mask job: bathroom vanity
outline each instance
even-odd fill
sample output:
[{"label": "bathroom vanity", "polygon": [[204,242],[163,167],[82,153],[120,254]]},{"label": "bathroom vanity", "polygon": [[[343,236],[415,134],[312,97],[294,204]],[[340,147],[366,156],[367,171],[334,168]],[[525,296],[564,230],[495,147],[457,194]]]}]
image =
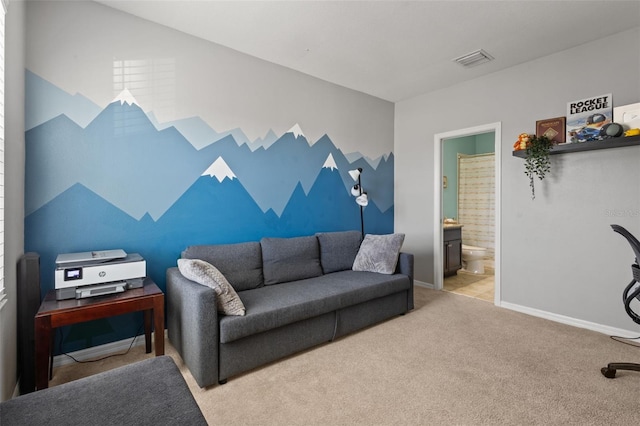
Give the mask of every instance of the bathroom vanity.
[{"label": "bathroom vanity", "polygon": [[446,224],[444,225],[443,240],[444,244],[443,253],[443,261],[444,265],[443,269],[445,277],[457,274],[457,271],[462,268],[462,225],[452,225]]}]

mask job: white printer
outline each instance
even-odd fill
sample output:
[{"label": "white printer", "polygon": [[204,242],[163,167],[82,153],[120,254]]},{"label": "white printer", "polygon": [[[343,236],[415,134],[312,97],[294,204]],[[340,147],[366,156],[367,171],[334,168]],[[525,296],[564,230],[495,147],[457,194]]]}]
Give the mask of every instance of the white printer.
[{"label": "white printer", "polygon": [[146,261],[137,253],[127,254],[123,249],[62,254],[56,257],[55,281],[56,299],[59,300],[75,298],[77,299],[114,293],[123,292],[128,289],[142,287],[146,272]]}]

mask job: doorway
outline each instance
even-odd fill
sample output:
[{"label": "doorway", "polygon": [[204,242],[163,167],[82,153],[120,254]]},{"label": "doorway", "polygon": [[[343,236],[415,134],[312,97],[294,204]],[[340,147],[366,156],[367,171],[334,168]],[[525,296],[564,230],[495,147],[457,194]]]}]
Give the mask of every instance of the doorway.
[{"label": "doorway", "polygon": [[[444,284],[444,272],[443,263],[445,254],[443,249],[444,227],[445,212],[444,199],[444,185],[447,180],[447,187],[456,181],[457,177],[452,176],[454,182],[450,182],[450,178],[444,179],[444,144],[448,141],[491,133],[493,134],[494,168],[495,173],[494,190],[495,197],[493,206],[494,214],[493,221],[494,247],[493,303],[499,306],[501,301],[500,284],[500,217],[501,193],[500,189],[501,163],[501,123],[498,122],[434,135],[434,270],[434,287],[439,290],[443,290]],[[448,216],[451,219],[450,206]],[[466,277],[462,277],[457,281],[462,281]]]}]

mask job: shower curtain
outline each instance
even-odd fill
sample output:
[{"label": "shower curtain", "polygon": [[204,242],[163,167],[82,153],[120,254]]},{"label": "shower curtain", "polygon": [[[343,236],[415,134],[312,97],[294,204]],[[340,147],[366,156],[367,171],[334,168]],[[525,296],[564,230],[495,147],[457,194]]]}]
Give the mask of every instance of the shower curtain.
[{"label": "shower curtain", "polygon": [[464,244],[487,248],[487,254],[494,258],[495,238],[495,153],[472,155],[458,154],[458,222],[463,225],[462,232],[462,240]]}]

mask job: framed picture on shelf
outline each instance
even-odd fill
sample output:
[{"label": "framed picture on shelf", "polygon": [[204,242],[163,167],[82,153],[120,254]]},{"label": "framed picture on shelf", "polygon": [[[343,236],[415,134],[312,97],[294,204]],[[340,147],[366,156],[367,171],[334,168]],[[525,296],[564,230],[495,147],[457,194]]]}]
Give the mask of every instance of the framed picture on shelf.
[{"label": "framed picture on shelf", "polygon": [[613,118],[612,94],[610,93],[567,103],[566,134],[567,142],[570,143],[599,140],[599,135],[602,127],[607,124],[612,122]]},{"label": "framed picture on shelf", "polygon": [[613,121],[623,126],[624,131],[635,128],[640,128],[640,103],[636,103],[622,106],[614,107],[613,112]]},{"label": "framed picture on shelf", "polygon": [[554,118],[536,121],[536,137],[545,136],[550,140],[556,143],[560,144],[565,143],[566,139],[566,117],[558,117]]}]

